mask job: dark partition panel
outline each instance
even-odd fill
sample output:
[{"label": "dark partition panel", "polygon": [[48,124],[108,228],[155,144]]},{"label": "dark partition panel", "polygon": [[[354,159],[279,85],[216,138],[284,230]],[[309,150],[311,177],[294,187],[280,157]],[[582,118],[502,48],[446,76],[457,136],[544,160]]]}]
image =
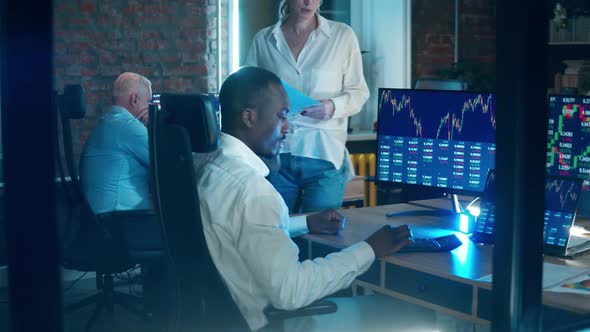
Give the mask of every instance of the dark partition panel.
[{"label": "dark partition panel", "polygon": [[2,136],[5,191],[5,211],[6,221],[9,282],[9,301],[12,331],[63,331],[63,321],[60,296],[57,233],[56,229],[53,155],[54,119],[52,109],[52,9],[52,1],[33,1],[0,1],[1,43],[0,66],[1,82]]},{"label": "dark partition panel", "polygon": [[544,194],[545,154],[545,144],[547,129],[547,93],[544,79],[547,68],[547,21],[545,9],[549,1],[527,0],[519,1],[497,0],[497,151],[496,188],[499,193],[496,202],[496,214],[498,222],[496,226],[496,244],[494,250],[494,263],[492,330],[497,331],[539,331],[541,327],[541,301],[543,210]]}]

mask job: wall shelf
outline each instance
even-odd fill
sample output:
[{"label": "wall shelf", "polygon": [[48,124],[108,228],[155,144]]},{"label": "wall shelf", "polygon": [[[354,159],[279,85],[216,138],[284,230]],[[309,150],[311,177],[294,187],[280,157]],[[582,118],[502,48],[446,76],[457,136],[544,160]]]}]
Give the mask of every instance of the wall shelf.
[{"label": "wall shelf", "polygon": [[554,75],[559,72],[563,73],[566,67],[563,61],[566,60],[590,60],[590,42],[549,42],[548,47],[548,68],[547,87],[552,88],[554,85]]}]

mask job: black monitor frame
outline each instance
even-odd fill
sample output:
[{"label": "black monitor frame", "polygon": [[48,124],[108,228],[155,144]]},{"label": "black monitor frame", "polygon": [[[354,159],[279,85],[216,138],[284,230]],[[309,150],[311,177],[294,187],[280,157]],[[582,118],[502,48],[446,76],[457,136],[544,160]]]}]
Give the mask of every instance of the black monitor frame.
[{"label": "black monitor frame", "polygon": [[[379,102],[377,133],[377,156],[375,166],[375,181],[378,187],[408,189],[414,190],[419,189],[428,191],[430,193],[440,194],[442,196],[453,194],[459,195],[478,196],[483,194],[484,187],[482,185],[482,191],[466,190],[447,187],[430,186],[419,184],[413,184],[401,182],[387,181],[381,180],[379,176],[379,151],[381,123],[381,103]],[[465,91],[433,90],[411,89],[389,88],[378,88],[378,98],[381,98],[383,92],[388,90],[401,91],[410,91],[413,93],[431,93],[462,94],[482,94],[486,95],[493,94],[495,98],[495,92]],[[455,205],[453,208],[456,212],[460,212],[458,208]],[[487,175],[487,170],[481,170],[481,173]],[[496,167],[494,162],[494,166],[492,169]]]},{"label": "black monitor frame", "polygon": [[[590,175],[586,177],[579,173],[577,174],[560,174],[560,172],[553,167],[549,166],[549,156],[552,154],[551,149],[555,148],[555,146],[550,146],[550,132],[548,132],[548,138],[547,162],[546,175],[571,176],[575,176],[582,179],[583,183],[581,192],[580,203],[578,206],[578,216],[581,217],[586,218],[590,217],[590,206],[586,203],[590,201]],[[590,109],[590,96],[557,94],[550,94],[547,99],[547,111],[548,119],[551,120],[558,121],[558,117],[551,113],[560,111],[557,109],[552,109],[550,106],[553,98],[560,99],[562,100],[557,101],[563,105],[580,102],[582,104],[586,106]],[[580,138],[574,131],[572,139],[572,143],[580,144]],[[565,101],[561,98],[573,98],[573,101]],[[552,129],[550,124],[548,122],[548,131]],[[583,104],[585,100],[587,104]],[[590,139],[586,140],[590,143]],[[588,133],[588,138],[590,137]]]}]

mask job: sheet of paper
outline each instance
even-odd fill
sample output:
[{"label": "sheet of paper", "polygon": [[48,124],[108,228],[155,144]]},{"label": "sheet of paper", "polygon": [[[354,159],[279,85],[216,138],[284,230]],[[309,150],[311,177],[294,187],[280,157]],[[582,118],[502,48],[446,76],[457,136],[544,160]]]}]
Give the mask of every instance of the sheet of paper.
[{"label": "sheet of paper", "polygon": [[[561,285],[565,281],[578,276],[583,275],[590,273],[590,271],[574,267],[563,265],[554,264],[545,262],[543,265],[543,280],[542,285],[543,289],[548,289]],[[493,280],[493,274],[490,274],[478,279],[478,281],[491,283]],[[589,286],[590,288],[590,281]]]},{"label": "sheet of paper", "polygon": [[493,280],[493,274],[489,274],[489,275],[484,276],[478,279],[476,279],[477,281],[491,283]]},{"label": "sheet of paper", "polygon": [[544,263],[543,268],[543,289],[551,287],[564,281],[583,274],[587,274],[589,272],[583,269],[564,265],[560,265],[548,263]]},{"label": "sheet of paper", "polygon": [[300,114],[302,110],[308,107],[320,104],[320,102],[304,94],[298,90],[289,85],[285,81],[281,80],[282,84],[286,91],[290,102],[290,106],[289,117],[295,116]]},{"label": "sheet of paper", "polygon": [[558,283],[558,284],[548,288],[546,290],[550,291],[559,292],[575,293],[580,294],[590,295],[590,275],[590,271],[586,271],[586,273],[584,273],[568,280],[567,281]]}]

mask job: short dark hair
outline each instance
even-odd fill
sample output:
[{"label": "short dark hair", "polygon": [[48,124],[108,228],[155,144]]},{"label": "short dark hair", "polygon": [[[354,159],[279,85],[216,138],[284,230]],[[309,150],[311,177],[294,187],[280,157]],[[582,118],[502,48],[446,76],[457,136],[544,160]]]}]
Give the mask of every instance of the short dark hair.
[{"label": "short dark hair", "polygon": [[219,99],[221,111],[222,125],[222,131],[229,133],[233,131],[238,123],[237,119],[241,118],[241,111],[246,108],[254,108],[257,97],[266,92],[266,89],[272,84],[281,84],[280,78],[272,72],[262,68],[251,66],[247,66],[240,69],[229,76],[224,82],[220,90]]}]

